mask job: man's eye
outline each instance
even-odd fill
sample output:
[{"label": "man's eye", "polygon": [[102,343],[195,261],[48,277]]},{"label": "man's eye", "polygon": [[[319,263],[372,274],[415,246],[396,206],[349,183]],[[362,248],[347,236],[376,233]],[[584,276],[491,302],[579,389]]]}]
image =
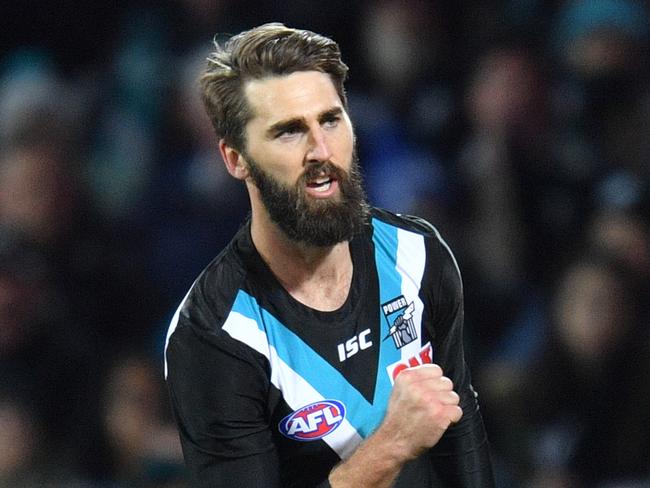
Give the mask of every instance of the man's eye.
[{"label": "man's eye", "polygon": [[288,127],[277,132],[276,137],[277,138],[279,138],[284,139],[293,137],[298,134],[302,132],[300,128],[298,127]]},{"label": "man's eye", "polygon": [[333,116],[324,120],[323,125],[326,127],[334,127],[338,124],[340,120],[340,116]]}]

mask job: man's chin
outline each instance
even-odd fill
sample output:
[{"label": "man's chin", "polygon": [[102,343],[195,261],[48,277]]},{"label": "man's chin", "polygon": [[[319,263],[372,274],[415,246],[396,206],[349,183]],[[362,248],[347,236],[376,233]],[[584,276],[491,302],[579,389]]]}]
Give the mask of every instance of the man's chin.
[{"label": "man's chin", "polygon": [[308,214],[308,218],[325,218],[331,215],[333,218],[341,212],[343,204],[340,197],[336,196],[329,199],[317,198],[312,198],[308,197],[304,199],[305,203],[306,213]]}]

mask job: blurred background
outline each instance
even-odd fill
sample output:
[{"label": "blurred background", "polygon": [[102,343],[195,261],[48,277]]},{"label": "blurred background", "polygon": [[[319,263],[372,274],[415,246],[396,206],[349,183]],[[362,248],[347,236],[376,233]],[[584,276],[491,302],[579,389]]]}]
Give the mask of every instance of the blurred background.
[{"label": "blurred background", "polygon": [[378,206],[431,219],[455,251],[464,279],[466,302],[466,348],[492,446],[499,487],[650,487],[650,368],[648,310],[650,290],[650,56],[649,2],[630,0],[331,0],[327,1],[177,0],[49,1],[2,2],[0,38],[0,487],[188,487],[161,372],[167,322],[197,274],[225,245],[249,211],[245,191],[223,168],[211,128],[198,100],[196,80],[213,40],[271,20],[313,30],[338,40],[350,69],[348,92],[369,199]]}]

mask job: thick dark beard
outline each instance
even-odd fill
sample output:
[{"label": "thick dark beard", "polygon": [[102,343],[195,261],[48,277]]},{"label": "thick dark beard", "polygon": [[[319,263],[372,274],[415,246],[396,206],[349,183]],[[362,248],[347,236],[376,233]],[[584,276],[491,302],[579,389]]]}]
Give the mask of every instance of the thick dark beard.
[{"label": "thick dark beard", "polygon": [[[293,187],[284,185],[263,170],[257,162],[245,155],[253,181],[260,191],[262,201],[272,220],[277,224],[287,237],[295,242],[317,247],[329,247],[338,243],[351,240],[354,235],[358,233],[367,221],[369,210],[362,184],[357,157],[353,154],[351,169],[347,172],[330,162],[314,163],[309,166]],[[314,199],[308,196],[305,191],[306,183],[324,173],[335,178],[338,182],[341,197],[339,201]]]}]

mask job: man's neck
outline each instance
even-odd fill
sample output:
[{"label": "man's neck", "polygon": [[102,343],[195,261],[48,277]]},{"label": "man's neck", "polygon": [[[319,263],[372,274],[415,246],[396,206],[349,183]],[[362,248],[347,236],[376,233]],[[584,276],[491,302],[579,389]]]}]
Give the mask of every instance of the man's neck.
[{"label": "man's neck", "polygon": [[311,246],[291,240],[272,222],[253,218],[251,225],[251,236],[256,249],[281,284],[293,298],[306,305],[317,310],[330,311],[340,308],[347,299],[352,279],[353,269],[349,243],[344,242],[328,247]]}]

